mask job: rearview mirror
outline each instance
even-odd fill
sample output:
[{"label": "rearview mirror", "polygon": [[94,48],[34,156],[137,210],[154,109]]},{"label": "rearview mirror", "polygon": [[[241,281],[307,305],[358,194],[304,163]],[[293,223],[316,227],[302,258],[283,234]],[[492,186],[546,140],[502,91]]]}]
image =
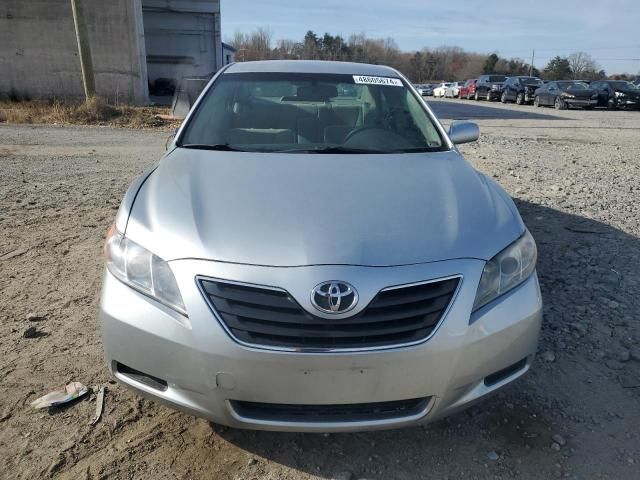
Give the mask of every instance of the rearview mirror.
[{"label": "rearview mirror", "polygon": [[476,141],[479,137],[479,128],[477,124],[473,122],[463,121],[455,121],[451,123],[448,134],[450,139],[453,144],[462,144]]}]

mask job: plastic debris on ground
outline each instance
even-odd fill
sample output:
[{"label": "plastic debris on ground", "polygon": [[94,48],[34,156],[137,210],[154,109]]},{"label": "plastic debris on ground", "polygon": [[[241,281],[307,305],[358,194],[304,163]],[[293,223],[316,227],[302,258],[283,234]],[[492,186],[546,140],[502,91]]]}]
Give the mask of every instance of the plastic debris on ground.
[{"label": "plastic debris on ground", "polygon": [[89,425],[95,425],[100,419],[102,414],[104,401],[105,388],[104,386],[100,386],[93,389],[96,393],[96,410],[93,418],[89,423]]},{"label": "plastic debris on ground", "polygon": [[72,382],[45,395],[30,403],[33,407],[38,409],[50,407],[53,407],[67,403],[76,399],[86,394],[88,390],[86,386],[79,382]]}]

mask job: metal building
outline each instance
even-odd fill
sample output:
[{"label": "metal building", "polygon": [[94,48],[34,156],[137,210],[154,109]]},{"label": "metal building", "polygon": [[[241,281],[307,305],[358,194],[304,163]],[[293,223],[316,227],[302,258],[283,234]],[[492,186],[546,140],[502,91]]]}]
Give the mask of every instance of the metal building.
[{"label": "metal building", "polygon": [[220,0],[142,0],[142,6],[148,78],[150,94],[171,94],[184,77],[208,77],[224,64],[220,28]]},{"label": "metal building", "polygon": [[[169,97],[184,76],[201,77],[210,75],[224,64],[220,28],[220,0],[80,0],[81,11],[87,28],[97,94],[106,98],[111,102],[144,104],[149,102],[149,85]],[[83,96],[82,80],[70,0],[1,0],[0,8],[0,97],[21,98],[79,98]]]}]

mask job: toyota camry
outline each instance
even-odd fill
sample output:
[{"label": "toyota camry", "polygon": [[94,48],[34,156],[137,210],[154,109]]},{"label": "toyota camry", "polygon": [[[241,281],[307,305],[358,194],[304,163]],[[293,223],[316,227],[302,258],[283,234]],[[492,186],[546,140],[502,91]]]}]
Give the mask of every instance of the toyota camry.
[{"label": "toyota camry", "polygon": [[527,373],[536,352],[542,306],[536,271],[536,246],[512,200],[495,181],[470,166],[455,145],[478,139],[478,126],[468,122],[452,122],[447,131],[407,79],[394,69],[376,65],[312,61],[263,61],[233,64],[222,69],[207,85],[159,162],[134,181],[126,193],[105,242],[106,265],[100,313],[107,366],[118,381],[142,395],[219,424],[240,428],[303,431],[345,431],[399,427],[426,423],[460,410]]}]

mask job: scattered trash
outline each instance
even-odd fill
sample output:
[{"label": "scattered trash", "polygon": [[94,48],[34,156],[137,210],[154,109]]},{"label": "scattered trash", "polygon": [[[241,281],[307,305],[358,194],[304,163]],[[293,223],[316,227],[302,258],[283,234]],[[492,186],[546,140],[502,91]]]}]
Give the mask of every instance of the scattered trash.
[{"label": "scattered trash", "polygon": [[99,387],[95,387],[96,393],[96,410],[93,418],[89,423],[89,425],[95,425],[100,419],[102,414],[104,401],[105,387],[100,385]]},{"label": "scattered trash", "polygon": [[35,326],[31,326],[24,330],[23,335],[24,338],[33,338],[37,337],[38,334],[37,329]]},{"label": "scattered trash", "polygon": [[86,386],[79,382],[72,382],[41,397],[32,402],[31,405],[35,408],[39,409],[48,407],[52,407],[64,404],[76,399],[87,393],[88,390]]},{"label": "scattered trash", "polygon": [[41,313],[35,312],[31,312],[26,317],[28,321],[33,322],[37,322],[46,320],[46,315]]}]

